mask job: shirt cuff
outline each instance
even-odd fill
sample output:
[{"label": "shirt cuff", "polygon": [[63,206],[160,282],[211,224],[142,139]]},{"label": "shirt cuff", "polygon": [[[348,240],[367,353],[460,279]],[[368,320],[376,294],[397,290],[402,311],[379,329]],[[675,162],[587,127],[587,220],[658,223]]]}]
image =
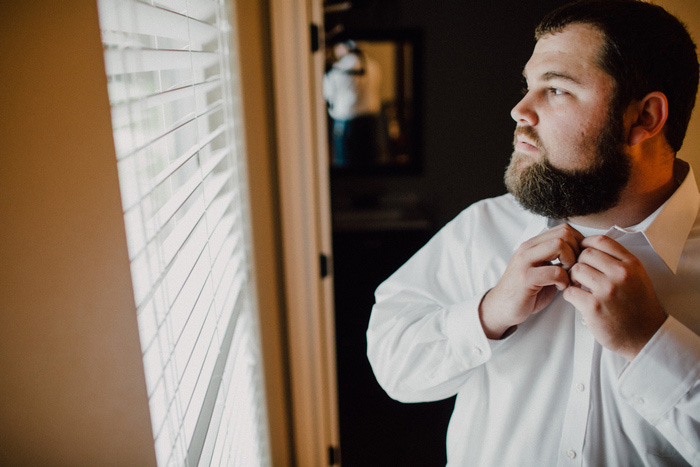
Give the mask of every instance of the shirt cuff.
[{"label": "shirt cuff", "polygon": [[490,359],[493,351],[507,339],[495,340],[488,339],[485,334],[479,316],[478,308],[482,298],[481,296],[476,296],[465,301],[448,307],[446,315],[446,334],[451,347],[467,368],[473,368],[482,364]]},{"label": "shirt cuff", "polygon": [[661,327],[635,358],[623,371],[618,381],[618,386],[621,396],[650,423],[654,425],[691,389],[700,376],[700,337],[695,334],[673,317],[669,316]]}]

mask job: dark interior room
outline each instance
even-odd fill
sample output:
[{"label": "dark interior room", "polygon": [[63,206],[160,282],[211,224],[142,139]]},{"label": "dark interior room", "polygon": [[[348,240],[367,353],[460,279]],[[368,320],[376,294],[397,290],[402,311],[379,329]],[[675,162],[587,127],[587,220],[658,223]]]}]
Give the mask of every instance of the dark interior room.
[{"label": "dark interior room", "polygon": [[557,0],[530,2],[507,0],[488,2],[393,0],[352,1],[349,8],[326,3],[325,25],[328,48],[339,39],[410,37],[414,46],[414,94],[416,130],[411,164],[355,168],[331,167],[335,299],[340,433],[343,466],[437,466],[445,464],[445,434],[454,402],[453,398],[430,403],[403,404],[390,399],[376,382],[366,356],[365,334],[376,287],[424,244],[438,230],[472,202],[504,193],[503,174],[511,153],[514,124],[509,113],[521,95],[523,83],[521,71],[534,46],[533,28],[545,13],[564,2]]}]

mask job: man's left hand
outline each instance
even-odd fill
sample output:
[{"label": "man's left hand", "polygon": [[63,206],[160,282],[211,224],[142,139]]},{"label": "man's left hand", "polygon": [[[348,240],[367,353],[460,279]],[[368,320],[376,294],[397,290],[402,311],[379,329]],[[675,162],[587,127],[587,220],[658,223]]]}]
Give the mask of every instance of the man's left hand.
[{"label": "man's left hand", "polygon": [[569,271],[571,284],[563,293],[563,298],[577,308],[582,314],[591,332],[600,344],[631,361],[651,338],[664,322],[667,316],[657,299],[652,283],[641,262],[619,243],[605,236],[592,236],[584,239],[581,243],[582,250],[577,262]]}]

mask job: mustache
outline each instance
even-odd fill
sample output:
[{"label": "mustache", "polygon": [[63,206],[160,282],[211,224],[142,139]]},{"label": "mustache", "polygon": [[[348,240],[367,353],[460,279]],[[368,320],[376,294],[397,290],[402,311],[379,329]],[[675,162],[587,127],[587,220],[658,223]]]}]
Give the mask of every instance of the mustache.
[{"label": "mustache", "polygon": [[541,149],[542,147],[541,141],[536,131],[532,127],[526,126],[521,127],[516,127],[514,134],[514,138],[513,143],[514,147],[517,142],[517,137],[521,135],[524,136],[533,143],[536,147]]}]

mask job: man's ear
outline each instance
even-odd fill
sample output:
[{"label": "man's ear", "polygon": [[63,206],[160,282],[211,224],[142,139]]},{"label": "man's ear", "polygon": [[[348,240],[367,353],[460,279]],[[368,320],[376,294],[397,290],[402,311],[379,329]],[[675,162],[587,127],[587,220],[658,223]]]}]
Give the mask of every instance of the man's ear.
[{"label": "man's ear", "polygon": [[628,136],[628,141],[629,145],[635,145],[655,136],[661,131],[664,126],[668,116],[668,102],[666,96],[661,92],[654,91],[648,94],[640,100],[631,104],[629,111],[634,112],[633,119]]}]

